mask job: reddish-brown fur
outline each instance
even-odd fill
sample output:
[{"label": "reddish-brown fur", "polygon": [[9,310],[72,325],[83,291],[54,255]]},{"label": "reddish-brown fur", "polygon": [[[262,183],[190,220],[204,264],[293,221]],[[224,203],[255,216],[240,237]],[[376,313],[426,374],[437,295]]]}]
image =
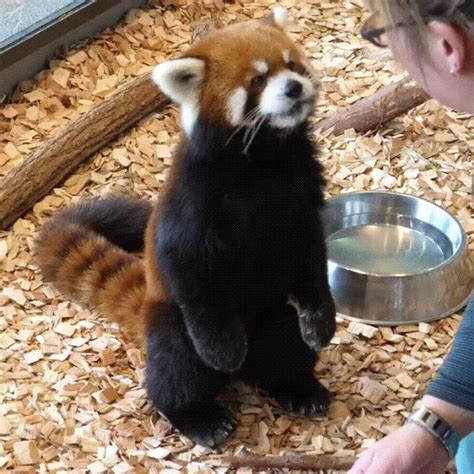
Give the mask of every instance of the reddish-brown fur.
[{"label": "reddish-brown fur", "polygon": [[52,221],[43,228],[37,250],[37,261],[46,279],[53,282],[62,293],[78,301],[99,309],[109,320],[116,322],[135,340],[142,342],[144,335],[143,318],[130,318],[130,314],[140,314],[145,298],[145,286],[144,267],[139,258],[128,253],[114,245],[98,234],[74,224],[67,224],[63,227],[57,225],[57,221]]},{"label": "reddish-brown fur", "polygon": [[226,117],[225,107],[230,93],[240,86],[251,92],[253,88],[251,81],[258,74],[253,64],[254,61],[263,60],[268,64],[270,76],[286,68],[286,64],[282,54],[285,50],[289,51],[291,60],[296,62],[297,71],[303,73],[305,68],[309,68],[302,52],[288,37],[281,29],[270,23],[262,25],[262,21],[253,21],[237,24],[209,35],[188,50],[184,56],[202,59],[206,62],[206,82],[200,103],[205,118],[218,123],[226,123]]}]

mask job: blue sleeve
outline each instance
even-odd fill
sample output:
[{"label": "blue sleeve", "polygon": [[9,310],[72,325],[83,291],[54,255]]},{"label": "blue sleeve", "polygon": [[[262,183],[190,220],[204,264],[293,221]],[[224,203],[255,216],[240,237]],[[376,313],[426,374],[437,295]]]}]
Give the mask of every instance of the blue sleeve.
[{"label": "blue sleeve", "polygon": [[438,398],[455,405],[468,410],[474,411],[474,297],[472,297],[469,303],[459,330],[456,336],[453,346],[440,371],[437,377],[431,384],[428,389],[427,394]]}]

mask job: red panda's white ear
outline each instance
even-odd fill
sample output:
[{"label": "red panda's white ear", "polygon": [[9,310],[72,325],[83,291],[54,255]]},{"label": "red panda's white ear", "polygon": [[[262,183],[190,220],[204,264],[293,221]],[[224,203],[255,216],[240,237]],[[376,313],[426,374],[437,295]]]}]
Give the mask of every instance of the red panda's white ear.
[{"label": "red panda's white ear", "polygon": [[184,105],[197,100],[202,89],[205,75],[205,64],[203,60],[195,58],[181,58],[174,60],[166,61],[155,67],[152,73],[152,79],[164,93],[172,100],[180,105]]},{"label": "red panda's white ear", "polygon": [[275,7],[270,15],[263,19],[265,23],[274,25],[283,29],[285,29],[288,25],[288,12],[287,8],[279,6],[280,7]]},{"label": "red panda's white ear", "polygon": [[288,11],[286,8],[282,7],[275,7],[273,11],[273,15],[275,24],[280,27],[284,29],[288,26]]}]

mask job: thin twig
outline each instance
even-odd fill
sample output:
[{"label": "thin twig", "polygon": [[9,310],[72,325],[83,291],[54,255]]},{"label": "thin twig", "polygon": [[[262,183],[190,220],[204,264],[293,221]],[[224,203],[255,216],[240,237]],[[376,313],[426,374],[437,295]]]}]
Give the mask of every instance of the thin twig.
[{"label": "thin twig", "polygon": [[[352,467],[356,460],[354,457],[341,457],[322,455],[318,456],[314,455],[288,454],[280,455],[269,455],[263,456],[254,454],[244,449],[239,456],[227,456],[212,458],[210,460],[214,466],[225,467],[235,469],[247,467],[256,470],[272,469],[279,470],[283,469],[296,470],[326,470],[347,471]],[[455,474],[457,471],[454,463],[450,463],[445,473]]]}]

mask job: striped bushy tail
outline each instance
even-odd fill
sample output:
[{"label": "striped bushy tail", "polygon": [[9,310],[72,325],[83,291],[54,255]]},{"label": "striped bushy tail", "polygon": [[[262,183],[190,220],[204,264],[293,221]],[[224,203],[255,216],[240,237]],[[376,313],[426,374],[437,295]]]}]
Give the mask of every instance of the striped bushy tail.
[{"label": "striped bushy tail", "polygon": [[133,198],[112,196],[101,199],[92,199],[73,206],[61,212],[47,222],[41,231],[36,243],[37,262],[46,279],[51,282],[66,296],[100,311],[106,318],[119,324],[130,336],[139,341],[143,339],[145,319],[142,309],[146,290],[144,268],[140,259],[129,252],[140,250],[143,246],[146,225],[151,213],[151,206],[148,202]]}]

